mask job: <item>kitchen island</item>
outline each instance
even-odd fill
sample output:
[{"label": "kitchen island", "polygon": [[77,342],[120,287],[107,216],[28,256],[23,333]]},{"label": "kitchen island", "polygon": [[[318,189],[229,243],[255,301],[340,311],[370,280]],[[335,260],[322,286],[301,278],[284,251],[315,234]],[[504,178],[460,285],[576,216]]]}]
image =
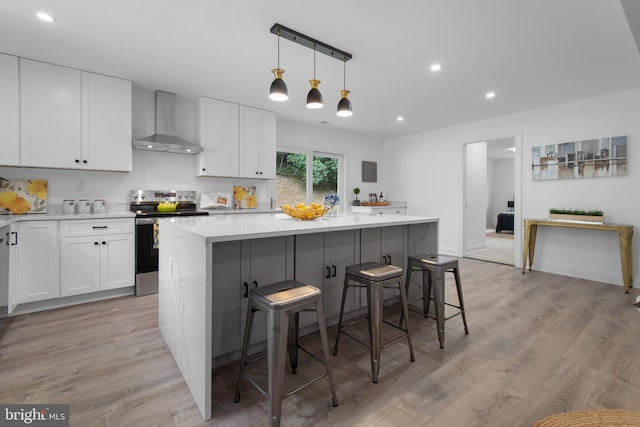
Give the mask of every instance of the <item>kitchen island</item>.
[{"label": "kitchen island", "polygon": [[[438,219],[403,215],[330,215],[311,221],[297,221],[283,214],[260,214],[256,215],[222,215],[207,217],[172,218],[161,220],[159,272],[159,327],[204,419],[211,419],[211,382],[214,360],[224,362],[238,357],[249,288],[287,279],[294,279],[311,284],[322,289],[328,324],[334,323],[338,311],[345,266],[366,261],[376,261],[405,266],[408,253],[438,252]],[[360,294],[353,292],[349,297],[346,310],[356,311],[362,307]],[[256,329],[252,343],[259,347],[267,336]],[[314,328],[312,321],[301,318],[301,328]]]}]

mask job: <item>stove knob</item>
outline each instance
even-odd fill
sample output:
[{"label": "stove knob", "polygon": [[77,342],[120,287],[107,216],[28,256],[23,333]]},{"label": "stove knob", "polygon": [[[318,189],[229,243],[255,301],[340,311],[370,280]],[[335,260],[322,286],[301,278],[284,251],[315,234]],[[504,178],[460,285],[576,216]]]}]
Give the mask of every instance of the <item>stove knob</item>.
[{"label": "stove knob", "polygon": [[146,196],[143,192],[140,196],[140,197],[143,201],[146,197]]}]

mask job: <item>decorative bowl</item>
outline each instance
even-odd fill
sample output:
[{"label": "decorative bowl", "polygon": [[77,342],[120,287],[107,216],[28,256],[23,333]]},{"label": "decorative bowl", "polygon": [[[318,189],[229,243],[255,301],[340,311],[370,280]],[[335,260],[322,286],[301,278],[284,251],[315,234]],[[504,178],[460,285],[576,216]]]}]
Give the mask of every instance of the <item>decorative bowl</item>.
[{"label": "decorative bowl", "polygon": [[162,202],[158,204],[157,209],[158,212],[175,212],[177,207],[177,203],[173,202]]},{"label": "decorative bowl", "polygon": [[315,203],[311,203],[310,205],[306,205],[301,203],[294,207],[286,204],[282,206],[282,209],[286,214],[295,219],[304,220],[312,220],[322,216],[326,214],[330,208],[329,206],[325,206]]}]

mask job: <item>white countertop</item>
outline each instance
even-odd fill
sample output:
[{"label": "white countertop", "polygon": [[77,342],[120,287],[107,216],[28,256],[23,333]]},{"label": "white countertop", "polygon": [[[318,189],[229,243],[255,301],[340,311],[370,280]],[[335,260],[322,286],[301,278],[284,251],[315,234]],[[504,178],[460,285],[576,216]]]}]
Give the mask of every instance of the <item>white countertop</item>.
[{"label": "white countertop", "polygon": [[178,218],[178,217],[165,218],[161,220],[161,229],[163,223],[169,222],[187,231],[205,238],[207,242],[219,242],[292,235],[355,229],[380,227],[398,225],[417,224],[429,222],[438,222],[438,218],[398,215],[370,215],[344,214],[336,216],[329,215],[309,221],[296,220],[282,213],[277,214],[223,215]]},{"label": "white countertop", "polygon": [[6,215],[0,215],[0,227],[13,224],[17,222],[28,221],[60,220],[100,219],[123,218],[135,218],[135,214],[129,211],[120,211],[101,213],[66,214],[59,213],[54,211],[44,214],[28,214]]}]

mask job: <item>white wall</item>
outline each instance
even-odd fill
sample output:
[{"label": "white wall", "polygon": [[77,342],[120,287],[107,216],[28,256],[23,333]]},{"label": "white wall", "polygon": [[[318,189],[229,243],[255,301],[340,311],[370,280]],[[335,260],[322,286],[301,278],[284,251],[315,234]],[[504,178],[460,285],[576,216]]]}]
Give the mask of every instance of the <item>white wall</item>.
[{"label": "white wall", "polygon": [[[359,197],[360,201],[371,192],[379,193],[383,190],[386,200],[406,200],[398,197],[393,193],[389,193],[387,188],[384,184],[383,141],[359,134],[340,131],[327,126],[315,126],[298,123],[278,118],[277,127],[277,148],[294,148],[327,152],[344,155],[345,165],[345,181],[343,190],[345,195],[342,200],[342,205],[348,205],[354,198],[352,191],[353,187],[359,187],[361,191]],[[377,183],[362,183],[362,161],[368,161],[377,162]]]},{"label": "white wall", "polygon": [[[0,177],[18,179],[47,179],[49,183],[49,205],[60,205],[64,199],[97,198],[106,199],[111,209],[128,209],[128,191],[135,189],[157,189],[194,190],[198,192],[233,192],[233,185],[256,185],[259,206],[269,207],[270,198],[275,196],[274,180],[195,177],[197,157],[193,155],[133,150],[133,171],[129,173],[104,172],[27,168],[0,167]],[[349,202],[352,196],[351,189],[358,185],[364,193],[382,190],[382,161],[383,145],[382,141],[333,129],[294,123],[277,118],[277,145],[327,151],[344,154],[346,162],[346,184]],[[155,114],[155,92],[142,89],[134,85],[133,94],[133,139],[154,134]],[[176,96],[176,132],[178,136],[191,141],[196,141],[196,101]],[[378,183],[361,184],[361,160],[378,161]]]},{"label": "white wall", "polygon": [[[516,136],[515,188],[516,198],[516,235],[522,235],[522,218],[546,218],[550,207],[573,209],[602,209],[607,222],[640,225],[640,199],[635,196],[640,185],[640,172],[637,167],[639,153],[635,149],[640,136],[640,129],[637,124],[640,116],[640,89],[466,124],[439,130],[385,140],[385,187],[409,201],[409,212],[440,217],[440,251],[461,255],[462,211],[461,201],[463,168],[462,145],[467,142],[486,140],[512,135]],[[618,284],[622,283],[617,237],[612,233],[586,230],[551,229],[539,228],[534,269],[583,278]],[[628,135],[629,175],[625,177],[614,177],[567,180],[533,181],[531,177],[531,147],[544,144],[618,135]],[[638,258],[640,251],[636,249],[634,257],[634,285],[638,286]],[[516,260],[520,266],[521,247],[516,245]],[[640,233],[636,233],[633,244],[638,249]]]},{"label": "white wall", "polygon": [[514,172],[514,159],[489,159],[488,162],[489,197],[487,209],[487,226],[491,228],[495,228],[497,221],[497,217],[498,213],[507,211],[507,202],[514,199],[514,184],[513,180]]}]

